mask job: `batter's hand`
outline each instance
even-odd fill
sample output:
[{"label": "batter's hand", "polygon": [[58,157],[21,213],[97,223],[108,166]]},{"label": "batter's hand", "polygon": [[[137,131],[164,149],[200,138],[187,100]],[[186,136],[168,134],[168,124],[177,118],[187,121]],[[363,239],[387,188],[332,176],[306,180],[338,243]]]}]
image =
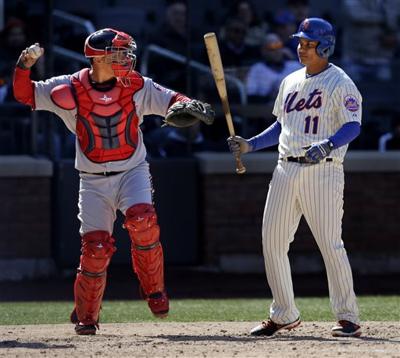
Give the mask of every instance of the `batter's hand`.
[{"label": "batter's hand", "polygon": [[305,153],[305,157],[308,162],[311,163],[316,164],[329,155],[333,148],[333,144],[328,138],[324,140],[313,144],[309,147],[303,149],[307,149]]},{"label": "batter's hand", "polygon": [[41,47],[39,43],[35,43],[35,44],[26,49],[22,51],[17,62],[17,66],[18,66],[24,69],[28,69],[32,67],[43,54],[45,50]]},{"label": "batter's hand", "polygon": [[252,151],[252,147],[251,146],[247,140],[239,136],[232,136],[234,137],[230,137],[227,139],[228,145],[230,150],[235,156],[238,155],[244,154]]}]

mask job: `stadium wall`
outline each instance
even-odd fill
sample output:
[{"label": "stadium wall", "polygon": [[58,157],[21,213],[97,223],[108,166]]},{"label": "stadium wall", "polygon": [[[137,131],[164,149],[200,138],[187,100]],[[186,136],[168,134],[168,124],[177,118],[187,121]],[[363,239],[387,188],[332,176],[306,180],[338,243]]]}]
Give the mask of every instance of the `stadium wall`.
[{"label": "stadium wall", "polygon": [[[202,197],[203,257],[206,265],[219,267],[222,271],[235,272],[264,272],[264,263],[262,257],[261,235],[262,217],[268,186],[277,158],[276,153],[254,153],[243,157],[248,172],[242,176],[234,174],[234,160],[227,154],[208,154],[199,154],[202,187],[200,197]],[[343,232],[343,239],[354,271],[365,274],[400,273],[400,243],[398,235],[400,191],[399,187],[400,177],[400,157],[398,152],[385,153],[356,151],[348,153],[345,163],[345,182]],[[324,272],[324,265],[316,244],[306,223],[302,220],[290,250],[293,273],[315,273]]]},{"label": "stadium wall", "polygon": [[[261,242],[261,222],[267,189],[277,157],[274,153],[264,152],[243,156],[248,172],[242,176],[234,174],[234,161],[229,153],[202,153],[196,155],[196,160],[156,160],[152,163],[156,197],[166,254],[167,265],[205,266],[227,272],[264,272]],[[75,173],[72,163],[65,166],[65,171],[54,170],[52,161],[24,156],[0,156],[0,190],[2,202],[0,209],[0,280],[14,280],[47,276],[56,273],[58,269],[75,269],[79,252],[78,221],[76,217],[76,194],[69,189],[78,183],[66,184],[67,172]],[[400,274],[400,242],[398,238],[400,190],[400,156],[398,152],[386,153],[356,151],[348,153],[345,163],[346,177],[343,237],[354,271],[363,274]],[[324,271],[322,259],[306,223],[302,221],[291,248],[291,259],[294,273],[320,273]],[[115,258],[117,264],[129,263],[129,242],[123,238],[121,226],[116,222],[116,231],[119,241],[121,255]],[[59,194],[63,187],[66,194],[61,201]],[[71,224],[60,226],[60,220]],[[71,175],[72,180],[77,180],[76,173]]]}]

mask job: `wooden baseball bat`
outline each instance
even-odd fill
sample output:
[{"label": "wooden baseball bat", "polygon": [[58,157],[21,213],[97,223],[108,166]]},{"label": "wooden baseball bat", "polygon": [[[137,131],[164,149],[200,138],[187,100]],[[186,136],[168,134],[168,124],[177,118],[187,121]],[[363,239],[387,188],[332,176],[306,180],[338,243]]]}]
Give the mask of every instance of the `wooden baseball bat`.
[{"label": "wooden baseball bat", "polygon": [[[214,79],[222,105],[229,131],[230,136],[235,136],[235,132],[229,105],[227,92],[224,73],[222,62],[218,45],[217,39],[215,33],[211,32],[204,35],[204,39],[210,64]],[[236,173],[241,174],[245,173],[246,169],[241,161],[240,154],[235,155],[236,167]]]}]

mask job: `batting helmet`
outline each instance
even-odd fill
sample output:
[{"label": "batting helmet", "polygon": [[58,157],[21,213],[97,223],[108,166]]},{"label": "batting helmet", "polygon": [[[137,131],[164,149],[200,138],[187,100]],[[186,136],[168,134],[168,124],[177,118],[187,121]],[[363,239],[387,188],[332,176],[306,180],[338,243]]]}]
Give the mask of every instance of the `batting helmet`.
[{"label": "batting helmet", "polygon": [[319,43],[316,49],[318,55],[323,58],[327,58],[333,54],[335,45],[335,32],[332,25],[327,21],[323,19],[319,18],[307,18],[303,20],[299,26],[298,31],[290,37],[303,38],[313,41],[318,41]]},{"label": "batting helmet", "polygon": [[137,47],[135,42],[131,36],[125,33],[110,28],[106,28],[97,31],[91,34],[86,38],[84,48],[84,53],[87,58],[102,56],[111,55],[109,59],[116,77],[126,77],[132,72],[136,64],[136,56],[134,53]]}]

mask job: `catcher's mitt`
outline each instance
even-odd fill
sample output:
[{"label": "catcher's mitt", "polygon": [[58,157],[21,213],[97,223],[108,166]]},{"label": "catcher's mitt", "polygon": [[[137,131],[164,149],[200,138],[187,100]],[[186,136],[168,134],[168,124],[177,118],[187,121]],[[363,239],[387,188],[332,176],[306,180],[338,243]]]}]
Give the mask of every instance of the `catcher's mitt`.
[{"label": "catcher's mitt", "polygon": [[200,120],[204,122],[205,124],[210,125],[213,123],[215,114],[210,105],[197,100],[192,100],[188,102],[177,102],[172,105],[169,109],[164,120],[164,126],[168,125],[171,126],[180,128],[192,126]]}]

